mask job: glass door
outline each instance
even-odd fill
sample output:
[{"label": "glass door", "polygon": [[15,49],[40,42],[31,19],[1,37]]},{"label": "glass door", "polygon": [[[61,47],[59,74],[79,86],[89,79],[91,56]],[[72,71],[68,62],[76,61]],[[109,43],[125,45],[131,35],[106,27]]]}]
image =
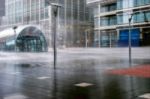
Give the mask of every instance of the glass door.
[{"label": "glass door", "polygon": [[117,46],[117,32],[115,31],[105,31],[101,32],[100,36],[101,34],[101,47],[113,47]]},{"label": "glass door", "polygon": [[110,31],[110,47],[116,47],[117,45],[117,32],[116,31],[112,31],[111,33]]},{"label": "glass door", "polygon": [[105,32],[101,32],[101,47],[109,47],[110,45],[110,40],[109,33]]}]

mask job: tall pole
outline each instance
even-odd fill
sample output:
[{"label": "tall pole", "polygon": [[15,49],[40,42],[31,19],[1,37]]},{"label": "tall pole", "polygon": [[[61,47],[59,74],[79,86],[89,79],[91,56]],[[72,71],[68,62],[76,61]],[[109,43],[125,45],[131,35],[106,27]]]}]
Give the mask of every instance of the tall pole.
[{"label": "tall pole", "polygon": [[54,29],[53,34],[54,32],[53,36],[54,35],[53,47],[54,53],[54,69],[56,69],[57,55],[56,41],[57,37],[56,39],[57,33],[56,35],[57,29],[57,14],[58,10],[57,12],[58,8],[58,6],[55,11],[53,11],[55,19],[54,17]]},{"label": "tall pole", "polygon": [[85,31],[85,46],[87,49],[88,43],[87,35],[88,31]]},{"label": "tall pole", "polygon": [[59,7],[63,7],[62,6],[55,3],[50,3],[52,4],[50,5],[54,7],[53,11],[54,19],[53,29],[54,28],[53,32],[54,38],[53,44],[54,56],[54,71],[56,68],[57,63],[56,65],[57,62],[57,47],[56,49],[57,45],[56,47],[57,43],[57,40],[56,42],[57,38],[57,20]]},{"label": "tall pole", "polygon": [[[131,35],[132,37],[131,32],[132,34],[131,29],[131,23],[133,15],[132,13],[131,16],[129,19],[129,66],[132,67],[132,48],[131,50],[132,46],[132,42]],[[135,97],[134,92],[134,86],[133,82],[134,84],[133,77],[130,77],[130,78],[131,87],[130,85],[131,89],[132,94],[131,92],[132,96],[131,94],[132,97],[130,98],[134,98]]]},{"label": "tall pole", "polygon": [[131,23],[132,17],[133,15],[131,13],[131,17],[129,19],[129,35],[128,33],[129,37],[128,35],[129,39],[128,37],[129,41],[128,39],[129,49],[129,64],[131,67],[132,63],[132,54],[131,56],[132,52],[131,53],[132,49],[131,51],[132,44],[131,41],[132,43],[131,36]]}]

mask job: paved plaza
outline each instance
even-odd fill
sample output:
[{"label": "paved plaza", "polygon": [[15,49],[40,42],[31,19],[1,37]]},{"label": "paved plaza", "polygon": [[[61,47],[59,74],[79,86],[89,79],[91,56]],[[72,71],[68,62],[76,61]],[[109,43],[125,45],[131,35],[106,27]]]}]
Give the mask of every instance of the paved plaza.
[{"label": "paved plaza", "polygon": [[140,66],[146,65],[146,66],[150,64],[150,50],[149,46],[144,48],[132,48],[132,65],[129,65],[128,58],[128,48],[110,48],[112,49],[104,48],[70,48],[58,49],[57,58],[57,67],[55,71],[53,68],[53,53],[52,48],[49,52],[41,53],[26,53],[0,52],[0,99],[145,99],[150,99],[148,98],[144,98],[149,96],[150,90],[150,81],[149,77],[141,77],[134,75],[121,75],[108,73],[108,71],[113,70],[120,70],[133,68],[137,68]]}]

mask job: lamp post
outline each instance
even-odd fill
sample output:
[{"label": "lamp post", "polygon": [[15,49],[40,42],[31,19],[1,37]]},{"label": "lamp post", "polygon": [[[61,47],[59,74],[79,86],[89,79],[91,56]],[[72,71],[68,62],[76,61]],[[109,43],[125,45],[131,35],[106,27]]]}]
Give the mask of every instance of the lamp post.
[{"label": "lamp post", "polygon": [[17,36],[16,32],[17,26],[14,26],[13,28],[15,36],[14,40],[15,46],[14,44],[14,49],[16,52],[16,36]]},{"label": "lamp post", "polygon": [[[128,39],[129,51],[129,65],[131,68],[132,64],[132,50],[131,49],[132,45],[131,32],[131,23],[133,15],[134,14],[130,14],[129,21],[128,19],[129,23],[129,30],[128,34],[129,32],[128,37],[129,41]],[[130,79],[131,87],[130,85],[131,89],[131,91],[134,92],[133,88],[134,90],[133,78],[131,76]],[[134,93],[132,93],[132,97],[134,97]]]},{"label": "lamp post", "polygon": [[128,37],[129,41],[128,39],[129,51],[129,64],[131,67],[132,62],[132,58],[131,60],[132,56],[131,54],[132,54],[131,46],[132,48],[132,44],[131,41],[132,43],[131,36],[131,23],[133,15],[132,13],[129,19],[129,35],[128,33],[129,36]]},{"label": "lamp post", "polygon": [[57,30],[57,19],[59,8],[62,7],[62,6],[56,3],[52,3],[50,4],[53,8],[54,21],[53,28],[54,26],[53,32],[53,36],[54,36],[53,40],[53,44],[54,58],[54,71],[56,69],[57,55],[57,47],[56,49],[57,45],[56,47],[57,42],[56,44],[57,36],[57,32],[56,34]]},{"label": "lamp post", "polygon": [[86,49],[88,45],[88,41],[87,34],[88,36],[88,31],[85,31],[85,45]]}]

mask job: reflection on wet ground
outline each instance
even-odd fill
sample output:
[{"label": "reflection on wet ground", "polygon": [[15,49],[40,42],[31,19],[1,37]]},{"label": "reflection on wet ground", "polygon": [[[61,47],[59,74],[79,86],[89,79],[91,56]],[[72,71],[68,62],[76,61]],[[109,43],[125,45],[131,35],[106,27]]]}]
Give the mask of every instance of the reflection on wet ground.
[{"label": "reflection on wet ground", "polygon": [[[126,76],[110,75],[105,73],[106,70],[114,68],[127,67],[128,67],[128,60],[116,59],[118,60],[112,59],[108,61],[102,61],[98,59],[86,58],[88,59],[75,59],[71,61],[63,62],[62,61],[58,62],[56,71],[53,70],[53,66],[51,63],[41,62],[23,63],[9,63],[1,63],[0,66],[0,99],[139,99],[138,96],[150,92],[150,79]],[[135,59],[133,64],[145,64],[150,63],[148,59],[138,61],[140,60]],[[76,84],[81,84],[81,86],[76,86]],[[89,84],[90,86],[87,85]]]}]

